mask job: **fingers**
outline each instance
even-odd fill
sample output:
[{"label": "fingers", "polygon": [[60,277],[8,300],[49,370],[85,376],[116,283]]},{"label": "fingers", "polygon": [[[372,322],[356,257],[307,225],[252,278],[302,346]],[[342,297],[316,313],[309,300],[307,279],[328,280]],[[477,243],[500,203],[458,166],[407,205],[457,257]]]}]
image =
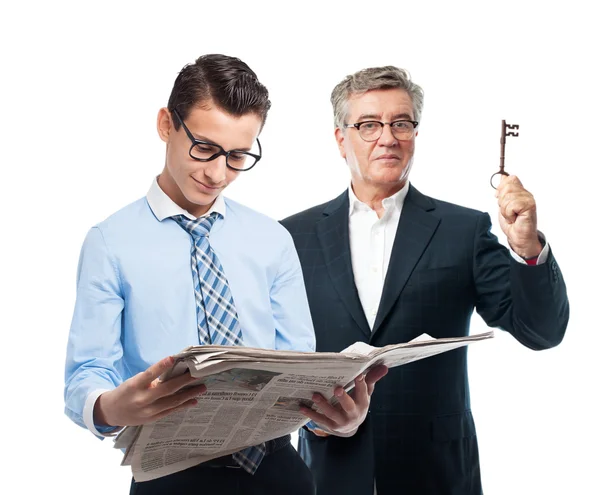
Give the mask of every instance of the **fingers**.
[{"label": "fingers", "polygon": [[495,197],[498,199],[498,204],[501,205],[504,201],[508,200],[509,196],[513,195],[517,195],[521,197],[533,197],[530,192],[525,189],[519,179],[515,176],[502,176],[502,180],[495,193]]},{"label": "fingers", "polygon": [[186,373],[171,379],[165,382],[161,382],[159,381],[155,389],[159,393],[158,397],[166,396],[173,394],[178,391],[182,388],[194,382],[198,381],[198,378],[193,377],[188,371]]},{"label": "fingers", "polygon": [[319,425],[337,434],[350,431],[354,432],[363,421],[368,409],[371,395],[377,382],[388,373],[388,368],[382,364],[370,370],[366,376],[361,374],[354,381],[354,389],[351,396],[341,387],[337,387],[333,394],[339,402],[334,407],[320,394],[314,394],[312,398],[317,407],[318,411],[305,407],[301,407],[300,411],[309,418]]},{"label": "fingers", "polygon": [[146,389],[150,387],[154,381],[173,366],[174,360],[172,356],[169,356],[154,364],[144,371],[136,375],[132,379],[132,384],[137,387]]},{"label": "fingers", "polygon": [[514,175],[503,176],[496,192],[496,196],[501,216],[505,219],[507,224],[514,224],[518,216],[524,213],[532,212],[535,213],[535,200],[532,194],[524,188],[520,180]]},{"label": "fingers", "polygon": [[523,185],[520,181],[516,176],[503,176],[501,182],[498,187],[495,194],[496,198],[500,198],[509,194],[514,193],[525,193],[528,195],[532,195],[529,191],[525,189]]},{"label": "fingers", "polygon": [[[317,406],[318,412],[308,408],[301,408],[301,412],[317,423],[331,430],[337,430],[355,422],[364,414],[368,407],[370,398],[366,381],[365,376],[361,374],[355,380],[355,385],[352,398],[342,387],[337,387],[334,394],[338,401],[338,405],[334,406],[329,403],[321,394],[313,394],[313,400]],[[383,373],[380,368],[377,373]]]},{"label": "fingers", "polygon": [[300,412],[312,420],[316,423],[330,430],[336,430],[337,424],[336,422],[332,420],[328,417],[323,414],[317,412],[312,409],[305,407],[301,407]]},{"label": "fingers", "polygon": [[360,404],[364,405],[366,403],[368,408],[369,398],[365,381],[365,376],[361,373],[354,381],[353,389],[347,393],[343,387],[337,387],[334,392],[334,394],[338,401],[342,409],[346,412],[347,416],[353,417],[358,415],[357,408]]},{"label": "fingers", "polygon": [[165,411],[171,411],[177,408],[181,405],[190,401],[191,399],[195,401],[197,397],[205,393],[206,389],[205,385],[199,385],[199,386],[187,388],[179,391],[171,395],[158,399],[147,407],[148,415],[153,416],[160,414]]},{"label": "fingers", "polygon": [[388,368],[383,365],[379,365],[370,370],[366,376],[365,381],[367,387],[368,395],[371,396],[374,390],[375,384],[388,373]]},{"label": "fingers", "polygon": [[191,399],[173,408],[162,411],[151,418],[149,422],[154,422],[175,412],[189,408],[194,406],[198,403],[196,399]]},{"label": "fingers", "polygon": [[535,212],[535,201],[530,193],[526,192],[522,192],[520,193],[509,193],[500,197],[498,201],[501,214],[510,225],[516,221],[517,216],[530,211]]},{"label": "fingers", "polygon": [[[334,428],[338,425],[346,422],[346,409],[342,406],[342,402],[344,402],[346,407],[351,408],[354,406],[354,402],[340,386],[336,391],[337,393],[341,389],[343,393],[339,396],[336,395],[341,407],[338,408],[330,404],[321,394],[313,394],[313,400],[317,406],[319,412],[311,411],[321,417],[327,418],[328,422],[324,423],[321,419],[317,420],[314,418],[310,418],[324,426]],[[351,405],[349,404],[347,399],[349,399]]]},{"label": "fingers", "polygon": [[514,175],[510,175],[506,176],[502,175],[501,178],[500,183],[497,188],[496,195],[497,197],[502,194],[506,190],[512,189],[519,190],[525,190],[521,182],[518,177]]},{"label": "fingers", "polygon": [[[353,413],[357,408],[359,412],[355,413],[357,417],[363,409],[367,409],[369,405],[370,396],[368,391],[368,387],[365,379],[365,375],[361,374],[355,379],[355,386],[353,394]],[[352,399],[349,397],[351,401]]]},{"label": "fingers", "polygon": [[514,198],[500,198],[499,203],[500,212],[503,218],[510,224],[514,223],[518,215],[517,205]]}]

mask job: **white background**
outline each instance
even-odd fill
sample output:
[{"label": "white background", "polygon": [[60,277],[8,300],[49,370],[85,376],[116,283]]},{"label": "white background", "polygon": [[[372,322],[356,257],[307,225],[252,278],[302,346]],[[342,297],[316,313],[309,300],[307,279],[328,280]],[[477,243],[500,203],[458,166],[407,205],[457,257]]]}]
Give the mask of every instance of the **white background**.
[{"label": "white background", "polygon": [[[89,227],[145,193],[163,164],[164,146],[155,132],[156,111],[166,104],[174,80],[181,67],[205,52],[239,56],[251,66],[270,91],[273,107],[263,133],[264,160],[230,187],[228,195],[277,219],[337,196],[348,184],[347,170],[335,147],[329,96],[332,87],[346,75],[364,67],[390,64],[407,68],[425,91],[425,105],[411,180],[425,194],[497,214],[488,178],[498,168],[500,120],[521,125],[520,137],[507,139],[506,169],[520,177],[537,198],[540,229],[547,235],[567,282],[572,314],[565,340],[557,349],[532,352],[501,331],[493,341],[476,344],[470,349],[470,379],[486,495],[598,493],[599,432],[597,347],[600,343],[598,318],[597,203],[599,114],[598,79],[598,29],[589,2],[475,2],[327,1],[294,3],[174,2],[3,2],[0,13],[1,205],[3,239],[1,244],[2,420],[2,493],[32,493],[56,486],[61,493],[128,493],[130,471],[119,466],[120,454],[64,417],[62,392],[65,348],[74,300],[75,274],[80,245]],[[472,332],[486,330],[478,316],[473,317]]]}]

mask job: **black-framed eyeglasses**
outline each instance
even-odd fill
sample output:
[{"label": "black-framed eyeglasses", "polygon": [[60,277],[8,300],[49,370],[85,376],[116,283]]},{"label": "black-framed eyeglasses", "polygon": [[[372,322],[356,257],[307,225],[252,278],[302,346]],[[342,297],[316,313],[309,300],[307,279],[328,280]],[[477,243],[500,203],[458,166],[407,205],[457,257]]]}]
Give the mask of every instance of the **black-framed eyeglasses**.
[{"label": "black-framed eyeglasses", "polygon": [[242,150],[234,150],[226,151],[218,144],[206,141],[199,140],[195,138],[185,124],[177,110],[173,110],[173,113],[180,123],[192,143],[189,152],[189,156],[194,159],[203,162],[211,161],[223,155],[225,156],[227,168],[237,171],[247,171],[254,167],[258,161],[262,158],[262,148],[259,140],[257,139],[259,151],[259,155]]},{"label": "black-framed eyeglasses", "polygon": [[367,142],[372,142],[377,140],[381,137],[384,125],[389,125],[393,136],[398,140],[409,140],[413,138],[415,134],[415,130],[419,123],[420,122],[409,120],[398,120],[391,122],[369,121],[365,121],[352,124],[345,124],[344,128],[356,128],[358,131],[361,138]]}]

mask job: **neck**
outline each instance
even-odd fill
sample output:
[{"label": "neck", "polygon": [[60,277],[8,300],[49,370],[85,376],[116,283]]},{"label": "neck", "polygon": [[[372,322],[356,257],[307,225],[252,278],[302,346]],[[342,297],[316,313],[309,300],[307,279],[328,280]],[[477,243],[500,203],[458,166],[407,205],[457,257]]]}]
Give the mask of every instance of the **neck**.
[{"label": "neck", "polygon": [[389,185],[371,185],[352,181],[352,190],[357,198],[376,212],[379,218],[381,218],[385,211],[382,203],[384,199],[394,195],[404,187],[406,183],[406,179],[401,182]]}]

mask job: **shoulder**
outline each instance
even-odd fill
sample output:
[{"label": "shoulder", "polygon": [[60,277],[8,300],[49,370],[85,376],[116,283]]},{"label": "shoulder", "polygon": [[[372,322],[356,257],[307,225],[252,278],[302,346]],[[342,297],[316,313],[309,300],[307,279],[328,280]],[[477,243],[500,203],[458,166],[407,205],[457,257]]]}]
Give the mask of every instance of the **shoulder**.
[{"label": "shoulder", "polygon": [[331,202],[327,202],[307,209],[296,213],[281,220],[281,223],[287,227],[289,226],[293,226],[304,223],[312,223],[322,217],[325,210],[327,206]]},{"label": "shoulder", "polygon": [[468,221],[469,220],[477,221],[483,217],[488,216],[488,214],[479,210],[435,198],[424,194],[420,192],[411,184],[409,192],[406,199],[406,202],[414,204],[428,211],[432,211],[437,216],[441,218],[454,218]]},{"label": "shoulder", "polygon": [[151,211],[145,197],[143,197],[123,207],[106,218],[94,226],[104,230],[108,230],[126,227],[131,228],[131,223],[138,220],[140,216],[144,216]]},{"label": "shoulder", "polygon": [[466,219],[472,219],[476,220],[485,215],[488,214],[479,210],[452,203],[433,198],[431,198],[432,202],[435,204],[438,214],[446,216],[457,216],[462,217]]},{"label": "shoulder", "polygon": [[266,215],[229,198],[224,198],[227,210],[226,222],[233,226],[240,233],[255,234],[260,233],[261,237],[272,240],[291,240],[289,233],[278,221]]},{"label": "shoulder", "polygon": [[154,217],[145,197],[143,197],[127,205],[96,224],[92,226],[91,230],[99,232],[106,242],[125,237],[135,236],[139,237],[139,232],[145,229],[150,223],[154,224],[159,221]]},{"label": "shoulder", "polygon": [[472,208],[431,197],[422,194],[411,186],[411,190],[406,198],[405,207],[408,203],[424,210],[433,218],[437,219],[439,223],[438,234],[449,242],[457,242],[460,240],[467,240],[491,230],[491,220],[488,213]]},{"label": "shoulder", "polygon": [[346,190],[343,193],[334,199],[299,212],[281,220],[281,224],[289,231],[293,233],[301,232],[312,228],[316,222],[320,221],[325,216],[340,208],[344,208],[348,209],[348,194]]}]

